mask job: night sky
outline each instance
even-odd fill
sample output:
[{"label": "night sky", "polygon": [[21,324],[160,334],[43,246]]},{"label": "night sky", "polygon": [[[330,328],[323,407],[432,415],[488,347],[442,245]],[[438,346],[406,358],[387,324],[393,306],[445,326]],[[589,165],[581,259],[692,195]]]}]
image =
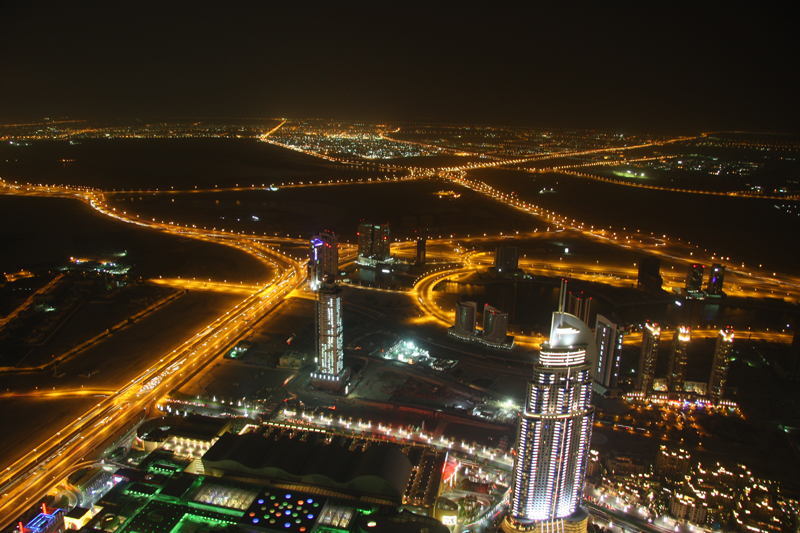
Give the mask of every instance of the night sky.
[{"label": "night sky", "polygon": [[49,117],[147,118],[162,117],[311,117],[381,121],[432,121],[688,133],[724,129],[798,132],[796,19],[784,5],[733,7],[733,3],[631,3],[595,2],[590,4],[469,2],[415,4],[408,2],[264,2],[2,2],[0,13],[0,118],[6,120]]}]

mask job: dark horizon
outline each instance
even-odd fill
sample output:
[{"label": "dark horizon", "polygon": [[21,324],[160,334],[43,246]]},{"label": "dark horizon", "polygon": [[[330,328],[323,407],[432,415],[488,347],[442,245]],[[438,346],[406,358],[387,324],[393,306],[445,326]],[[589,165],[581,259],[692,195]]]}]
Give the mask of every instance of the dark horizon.
[{"label": "dark horizon", "polygon": [[256,3],[221,4],[171,3],[165,6],[122,6],[88,2],[77,4],[51,3],[9,5],[0,9],[0,66],[5,76],[0,88],[0,118],[13,119],[28,117],[327,117],[374,122],[423,121],[635,132],[682,133],[727,130],[797,133],[798,104],[792,89],[792,22],[779,7],[729,8],[638,5],[619,12],[597,4],[579,8],[540,6],[519,10],[504,6],[490,9],[475,5],[402,8],[370,4],[296,7]]}]

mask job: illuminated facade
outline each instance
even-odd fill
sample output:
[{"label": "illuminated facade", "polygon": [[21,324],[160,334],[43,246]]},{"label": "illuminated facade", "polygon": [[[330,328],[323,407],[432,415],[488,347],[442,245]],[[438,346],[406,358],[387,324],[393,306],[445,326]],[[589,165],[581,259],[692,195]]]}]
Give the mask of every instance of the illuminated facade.
[{"label": "illuminated facade", "polygon": [[373,266],[377,263],[391,261],[390,248],[390,231],[389,224],[376,225],[367,223],[360,223],[358,233],[358,263],[367,264]]},{"label": "illuminated facade", "polygon": [[727,327],[719,332],[716,342],[708,391],[710,399],[715,403],[720,402],[725,385],[730,362],[734,337],[734,332],[732,327]]},{"label": "illuminated facade", "polygon": [[624,333],[619,326],[599,313],[596,318],[595,337],[597,356],[594,377],[595,382],[607,389],[617,387],[619,374],[620,360]]},{"label": "illuminated facade", "polygon": [[[530,381],[524,410],[520,418],[512,487],[513,496],[510,506],[510,513],[503,526],[505,531],[586,531],[588,514],[580,505],[592,431],[593,409],[591,405],[592,371],[596,356],[595,340],[589,327],[573,315],[563,312],[563,299],[558,312],[554,313],[549,341],[543,344]],[[562,299],[566,295],[562,287]]]},{"label": "illuminated facade", "polygon": [[637,387],[646,397],[652,389],[653,382],[655,375],[655,368],[660,338],[661,330],[656,323],[647,323],[643,331],[643,336],[639,368],[639,372],[637,378]]},{"label": "illuminated facade", "polygon": [[688,345],[691,339],[690,328],[686,326],[680,326],[674,335],[672,345],[669,362],[669,367],[667,377],[667,386],[669,391],[683,391],[686,373]]},{"label": "illuminated facade", "polygon": [[337,237],[331,233],[321,233],[312,237],[310,243],[310,256],[308,266],[309,280],[309,284],[312,290],[316,290],[323,282],[325,276],[330,276],[332,280],[336,278],[338,271],[338,248]]},{"label": "illuminated facade", "polygon": [[317,367],[316,372],[312,374],[312,381],[316,386],[339,389],[344,378],[343,357],[343,331],[341,309],[341,289],[330,283],[324,283],[317,292],[316,316],[317,350]]}]

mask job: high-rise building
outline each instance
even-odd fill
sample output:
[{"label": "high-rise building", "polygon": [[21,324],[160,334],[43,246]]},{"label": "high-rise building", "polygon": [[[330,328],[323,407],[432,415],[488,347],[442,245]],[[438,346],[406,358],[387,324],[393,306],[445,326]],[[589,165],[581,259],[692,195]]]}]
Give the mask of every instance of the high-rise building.
[{"label": "high-rise building", "polygon": [[337,287],[335,283],[323,283],[317,291],[316,312],[316,328],[317,346],[316,355],[317,369],[312,375],[312,381],[315,385],[339,390],[344,379],[343,354],[343,331],[341,305],[341,289]]},{"label": "high-rise building", "polygon": [[504,313],[490,305],[486,304],[483,311],[483,343],[500,344],[505,342],[508,332],[508,313]]},{"label": "high-rise building", "polygon": [[651,391],[655,374],[655,368],[660,339],[661,330],[657,324],[648,322],[643,331],[643,336],[638,376],[637,377],[637,388],[647,397]]},{"label": "high-rise building", "polygon": [[589,323],[590,314],[591,310],[592,298],[582,292],[575,294],[570,291],[567,301],[566,311],[571,314],[577,317],[582,321],[587,324]]},{"label": "high-rise building", "polygon": [[372,265],[390,260],[390,231],[389,224],[376,225],[362,222],[359,226],[358,235],[358,260],[363,263]]},{"label": "high-rise building", "polygon": [[496,246],[494,266],[498,272],[514,272],[519,268],[518,253],[518,247],[512,246]]},{"label": "high-rise building", "polygon": [[716,342],[708,390],[709,396],[714,403],[718,403],[722,397],[727,377],[732,351],[734,336],[734,332],[733,328],[729,326],[719,331]]},{"label": "high-rise building", "polygon": [[598,314],[596,318],[595,337],[597,352],[597,362],[595,368],[594,378],[595,382],[606,388],[615,388],[618,382],[620,362],[624,332],[617,324],[602,315]]},{"label": "high-rise building", "polygon": [[469,337],[475,334],[477,321],[477,302],[456,302],[456,318],[454,328],[454,332],[456,336]]},{"label": "high-rise building", "polygon": [[645,256],[639,261],[638,266],[637,288],[646,292],[653,294],[658,293],[661,289],[664,280],[660,274],[660,259],[655,256]]},{"label": "high-rise building", "polygon": [[704,275],[704,270],[705,266],[700,264],[691,264],[688,271],[685,288],[689,292],[698,292],[702,290],[702,286]]},{"label": "high-rise building", "polygon": [[513,471],[511,510],[503,525],[504,531],[571,532],[586,532],[588,513],[580,506],[592,432],[593,410],[591,403],[592,380],[591,371],[596,355],[594,338],[589,327],[573,315],[563,312],[566,293],[562,284],[562,299],[557,312],[553,313],[552,324],[548,342],[542,344],[539,357],[535,364],[518,427],[518,440]]},{"label": "high-rise building", "polygon": [[672,348],[670,354],[669,364],[667,376],[667,386],[669,391],[682,392],[686,374],[687,358],[688,345],[691,339],[690,328],[686,326],[680,326],[675,332],[672,343]]},{"label": "high-rise building", "polygon": [[723,283],[725,271],[725,267],[720,264],[712,264],[711,270],[707,286],[706,293],[708,295],[714,296],[723,294]]},{"label": "high-rise building", "polygon": [[423,266],[426,262],[426,240],[423,236],[416,241],[416,266]]},{"label": "high-rise building", "polygon": [[338,273],[338,245],[337,238],[334,234],[324,232],[313,236],[310,241],[310,256],[308,265],[309,283],[310,287],[315,291],[321,285],[326,276],[330,276],[334,280]]}]

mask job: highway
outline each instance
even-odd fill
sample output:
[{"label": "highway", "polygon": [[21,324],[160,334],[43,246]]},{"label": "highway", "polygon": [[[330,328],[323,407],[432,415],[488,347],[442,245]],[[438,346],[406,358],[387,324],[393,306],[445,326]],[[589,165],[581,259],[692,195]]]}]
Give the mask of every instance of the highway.
[{"label": "highway", "polygon": [[[41,497],[57,482],[73,470],[74,466],[102,450],[109,440],[125,431],[138,420],[146,416],[151,405],[238,341],[278,303],[305,280],[304,262],[288,256],[273,245],[286,243],[307,245],[306,240],[248,235],[231,231],[202,229],[169,221],[148,220],[108,206],[104,197],[115,193],[80,187],[11,184],[0,180],[0,194],[70,198],[87,202],[98,212],[126,223],[238,248],[256,257],[275,271],[274,277],[263,285],[255,286],[215,281],[167,279],[153,281],[198,290],[216,290],[243,295],[242,301],[129,382],[118,391],[99,391],[103,396],[91,410],[62,428],[0,474],[0,527],[5,527],[24,509]],[[727,262],[715,254],[701,259],[697,250],[666,236],[641,235],[632,230],[615,231],[593,227],[542,208],[466,176],[468,170],[636,148],[637,146],[542,155],[511,160],[497,160],[441,169],[424,169],[413,167],[394,167],[410,171],[408,176],[383,179],[290,184],[281,186],[301,187],[353,183],[371,184],[439,176],[551,224],[554,231],[571,231],[607,244],[648,253],[657,253],[663,258],[685,266],[695,261],[724,263],[726,267],[726,289],[737,296],[779,297],[794,301],[800,300],[800,276],[781,275]],[[448,262],[440,268],[422,276],[414,284],[413,295],[427,316],[424,320],[434,320],[447,328],[453,324],[453,310],[441,308],[434,300],[434,287],[440,282],[474,272],[490,264],[490,257],[481,250],[466,251],[457,242],[453,251],[435,254]],[[629,285],[635,281],[636,266],[614,268],[564,256],[557,265],[522,259],[519,264],[526,272],[571,277],[616,285]],[[271,141],[264,136],[264,141],[340,163],[351,163]],[[685,271],[667,275],[667,286],[681,286]],[[342,249],[341,259],[346,263],[355,259],[354,247]],[[771,340],[786,340],[783,333],[753,332]],[[199,192],[262,189],[254,186],[204,190]],[[517,341],[537,345],[539,339],[518,337]],[[447,239],[431,239],[428,246],[450,243]],[[194,191],[147,191],[165,194]],[[76,394],[76,391],[63,391],[58,394]],[[400,243],[401,248],[414,243]]]},{"label": "highway", "polygon": [[[15,520],[20,512],[47,493],[54,484],[73,471],[74,465],[101,451],[108,440],[126,431],[133,424],[147,415],[150,405],[195,373],[220,354],[228,350],[289,293],[306,280],[304,263],[293,259],[269,245],[282,240],[271,238],[267,240],[252,236],[185,228],[168,223],[144,222],[134,215],[121,214],[105,205],[100,192],[81,188],[59,187],[10,186],[0,181],[0,193],[73,198],[88,202],[95,210],[124,222],[236,247],[256,257],[273,268],[275,276],[261,287],[221,286],[225,291],[249,289],[243,300],[139,375],[133,377],[127,385],[116,391],[101,391],[105,396],[88,412],[69,423],[30,451],[0,474],[0,529]],[[60,391],[55,394],[72,395],[75,391]]]}]

